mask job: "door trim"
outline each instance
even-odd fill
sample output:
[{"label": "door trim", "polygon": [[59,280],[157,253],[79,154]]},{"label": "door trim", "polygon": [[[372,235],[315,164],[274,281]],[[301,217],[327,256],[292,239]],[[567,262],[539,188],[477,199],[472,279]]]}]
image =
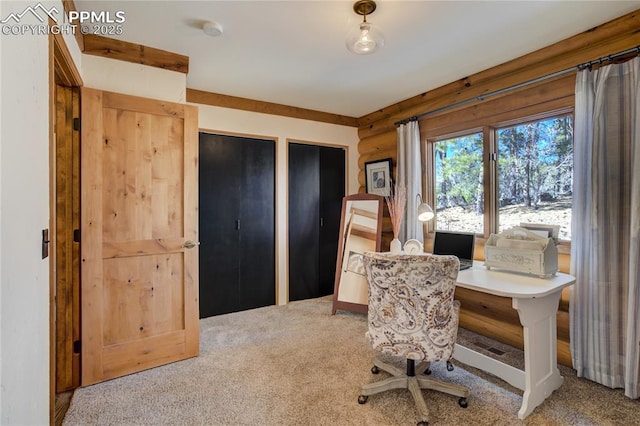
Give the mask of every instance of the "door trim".
[{"label": "door trim", "polygon": [[50,340],[49,359],[49,395],[49,421],[52,426],[55,422],[56,356],[56,349],[55,332],[56,328],[55,315],[55,286],[57,278],[55,261],[56,257],[55,246],[57,239],[55,227],[57,217],[56,212],[56,184],[57,170],[55,166],[56,150],[56,143],[55,122],[56,110],[55,93],[57,80],[62,84],[71,87],[81,87],[83,83],[77,68],[62,35],[58,34],[50,34],[48,41],[49,83],[49,209],[50,216],[49,225],[49,249],[49,336]]}]

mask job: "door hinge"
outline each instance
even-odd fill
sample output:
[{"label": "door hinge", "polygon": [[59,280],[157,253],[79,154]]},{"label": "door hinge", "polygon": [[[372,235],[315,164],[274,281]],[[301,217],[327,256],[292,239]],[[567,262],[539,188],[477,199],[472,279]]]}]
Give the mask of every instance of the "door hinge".
[{"label": "door hinge", "polygon": [[79,340],[77,340],[73,342],[73,350],[74,354],[80,354],[81,350],[81,341]]},{"label": "door hinge", "polygon": [[81,234],[79,229],[75,229],[73,232],[73,242],[78,243],[79,243],[81,238]]},{"label": "door hinge", "polygon": [[497,161],[497,153],[493,152],[495,153],[490,153],[490,161]]},{"label": "door hinge", "polygon": [[81,127],[81,119],[78,117],[74,118],[73,119],[73,129],[76,131],[80,131]]},{"label": "door hinge", "polygon": [[49,243],[51,242],[49,238],[49,229],[43,229],[42,232],[41,253],[43,259],[47,258],[49,255]]}]

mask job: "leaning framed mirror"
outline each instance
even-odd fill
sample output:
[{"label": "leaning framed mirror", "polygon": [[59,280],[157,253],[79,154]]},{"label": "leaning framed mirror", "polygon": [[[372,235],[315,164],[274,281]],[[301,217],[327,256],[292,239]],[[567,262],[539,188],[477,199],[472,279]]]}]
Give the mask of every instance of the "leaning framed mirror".
[{"label": "leaning framed mirror", "polygon": [[363,253],[369,251],[380,251],[381,246],[382,224],[384,199],[381,195],[369,194],[354,194],[343,198],[335,279],[332,314],[335,314],[337,310],[342,310],[363,313],[367,313],[368,297],[368,285],[362,261]]}]

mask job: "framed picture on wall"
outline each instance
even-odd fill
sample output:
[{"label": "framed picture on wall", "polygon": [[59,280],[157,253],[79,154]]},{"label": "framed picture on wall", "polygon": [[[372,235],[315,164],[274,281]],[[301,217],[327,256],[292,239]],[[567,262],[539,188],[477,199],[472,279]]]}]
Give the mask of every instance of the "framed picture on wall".
[{"label": "framed picture on wall", "polygon": [[384,196],[390,195],[392,179],[392,158],[385,158],[387,159],[378,160],[365,163],[366,193]]}]

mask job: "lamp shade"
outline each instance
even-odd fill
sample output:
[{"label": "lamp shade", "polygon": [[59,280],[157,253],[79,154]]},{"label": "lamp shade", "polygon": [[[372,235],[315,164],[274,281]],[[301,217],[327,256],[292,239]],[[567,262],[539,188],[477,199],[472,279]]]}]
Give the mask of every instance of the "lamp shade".
[{"label": "lamp shade", "polygon": [[431,207],[426,203],[424,203],[420,194],[416,194],[416,201],[418,206],[417,210],[418,220],[421,222],[426,222],[433,219],[435,215]]},{"label": "lamp shade", "polygon": [[418,206],[418,220],[422,222],[425,222],[431,220],[435,217],[435,215],[432,209],[428,204],[424,203],[423,203]]}]

